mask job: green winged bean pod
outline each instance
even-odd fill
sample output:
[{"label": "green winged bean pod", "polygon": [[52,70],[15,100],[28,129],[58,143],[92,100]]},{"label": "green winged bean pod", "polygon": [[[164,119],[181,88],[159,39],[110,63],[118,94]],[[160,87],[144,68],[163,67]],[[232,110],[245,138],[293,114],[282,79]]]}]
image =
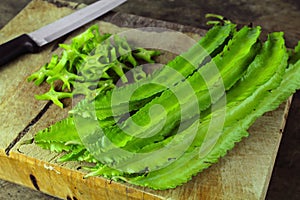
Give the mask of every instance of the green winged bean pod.
[{"label": "green winged bean pod", "polygon": [[[173,131],[174,133],[182,121],[187,121],[187,118],[191,118],[200,114],[193,112],[194,108],[199,106],[203,111],[202,104],[209,105],[204,107],[205,109],[211,104],[204,97],[209,97],[213,92],[208,90],[220,90],[214,86],[220,78],[223,79],[225,89],[229,89],[242,75],[254,57],[257,50],[256,45],[260,32],[260,28],[251,28],[245,27],[237,32],[225,47],[222,53],[213,58],[211,62],[199,69],[199,73],[195,73],[184,81],[179,83],[172,89],[164,91],[161,96],[157,97],[138,111],[129,119],[120,124],[104,129],[104,133],[103,137],[107,138],[115,145],[119,148],[123,148],[127,151],[136,152],[146,144],[150,144],[154,142],[158,142],[162,140]],[[138,165],[129,159],[127,155],[116,153],[117,150],[108,143],[99,143],[99,147],[102,151],[97,151],[95,146],[93,153],[99,160],[105,162],[110,156],[113,163],[117,165],[126,159],[126,163],[130,163],[130,170],[140,171],[145,168],[150,166],[149,162],[144,162],[142,168],[138,169]],[[149,117],[147,113],[153,105],[160,105],[164,107],[166,113],[159,111],[152,115],[151,121],[151,125],[147,125],[150,121]],[[219,73],[213,75],[205,82],[202,76],[209,76],[205,74],[211,69],[215,63]],[[188,87],[188,85],[192,85],[193,89],[190,94],[184,94]],[[184,97],[179,103],[176,95],[183,93]],[[143,126],[143,128],[132,125],[132,120],[136,123]],[[160,130],[152,127],[159,127],[163,120],[163,128]],[[216,99],[224,95],[225,90],[219,95]],[[193,95],[196,95],[197,100],[193,101]],[[239,44],[243,41],[245,43],[241,47]],[[181,110],[182,105],[187,105]],[[105,140],[99,137],[99,141]],[[225,74],[231,71],[230,75]],[[109,145],[105,148],[105,144]],[[255,50],[253,51],[253,45]]]},{"label": "green winged bean pod", "polygon": [[[249,67],[247,72],[243,78],[230,90],[226,96],[228,100],[226,106],[226,112],[223,130],[219,135],[216,142],[208,152],[202,149],[206,141],[210,141],[210,137],[214,137],[219,134],[214,132],[214,136],[208,135],[209,131],[210,117],[208,115],[201,120],[201,124],[198,129],[197,136],[186,153],[168,166],[159,170],[151,172],[147,174],[133,178],[129,178],[128,181],[134,184],[146,186],[156,189],[163,189],[175,187],[191,179],[191,177],[209,166],[213,163],[217,162],[219,158],[225,155],[227,151],[233,148],[234,144],[239,141],[244,137],[248,135],[247,130],[251,124],[269,108],[273,109],[279,106],[278,102],[274,103],[273,101],[267,102],[263,105],[260,103],[264,100],[274,95],[273,91],[280,86],[287,62],[287,52],[284,46],[284,41],[281,33],[275,33],[271,35],[260,53]],[[294,89],[284,95],[284,99],[288,98],[294,91]],[[235,98],[235,93],[239,93],[240,99]],[[189,131],[188,129],[193,128],[196,124],[194,124],[184,131]],[[164,177],[170,177],[172,173],[172,177],[167,179]],[[185,171],[181,170],[184,165]],[[298,67],[298,74],[300,71]],[[268,91],[273,90],[272,93]]]},{"label": "green winged bean pod", "polygon": [[[137,82],[114,89],[114,91],[109,91],[104,95],[96,97],[95,108],[97,111],[97,117],[101,120],[114,115],[112,109],[120,115],[136,110],[140,108],[133,105],[142,106],[145,99],[152,99],[160,95],[165,90],[181,81],[182,77],[184,78],[190,76],[197,68],[200,65],[207,59],[209,55],[215,55],[216,53],[221,51],[220,48],[227,44],[229,39],[235,30],[235,25],[230,23],[223,26],[216,26],[209,30],[205,36],[193,47],[189,51],[178,56],[167,64],[167,68],[162,68],[156,71],[150,76]],[[130,99],[130,110],[127,105],[128,101],[126,97],[128,93],[132,92],[134,91]],[[116,102],[112,101],[112,94],[114,93],[118,94],[118,101]],[[164,85],[152,84],[151,83],[160,83],[162,78]],[[173,76],[170,76],[170,69],[174,70],[177,73],[172,73]]]}]

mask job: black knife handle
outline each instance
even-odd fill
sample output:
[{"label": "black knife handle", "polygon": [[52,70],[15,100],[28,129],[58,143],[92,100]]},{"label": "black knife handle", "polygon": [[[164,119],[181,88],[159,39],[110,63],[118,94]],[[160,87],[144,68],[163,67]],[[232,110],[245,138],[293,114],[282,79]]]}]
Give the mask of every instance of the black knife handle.
[{"label": "black knife handle", "polygon": [[9,62],[15,58],[23,54],[30,53],[35,53],[39,51],[41,49],[40,48],[27,34],[23,34],[5,43],[0,45],[0,66],[1,66]]}]

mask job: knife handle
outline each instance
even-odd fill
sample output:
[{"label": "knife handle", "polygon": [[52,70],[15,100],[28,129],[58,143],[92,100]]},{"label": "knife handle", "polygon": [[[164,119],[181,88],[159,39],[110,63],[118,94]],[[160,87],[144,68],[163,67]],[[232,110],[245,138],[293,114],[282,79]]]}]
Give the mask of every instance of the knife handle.
[{"label": "knife handle", "polygon": [[22,55],[22,54],[31,53],[35,53],[39,51],[40,47],[26,34],[23,34],[5,43],[0,45],[0,66],[1,66]]}]

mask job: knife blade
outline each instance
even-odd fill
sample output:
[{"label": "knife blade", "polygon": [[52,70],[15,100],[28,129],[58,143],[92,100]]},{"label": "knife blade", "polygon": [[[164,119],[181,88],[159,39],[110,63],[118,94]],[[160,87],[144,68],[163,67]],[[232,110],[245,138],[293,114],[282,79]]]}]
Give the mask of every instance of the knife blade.
[{"label": "knife blade", "polygon": [[73,31],[87,23],[97,18],[111,10],[127,1],[128,0],[100,0],[69,15],[60,19],[37,30],[30,33],[25,33],[5,43],[0,45],[0,66],[4,65],[14,59],[23,54],[30,53],[36,53],[40,51],[42,47],[50,43],[64,35]]}]

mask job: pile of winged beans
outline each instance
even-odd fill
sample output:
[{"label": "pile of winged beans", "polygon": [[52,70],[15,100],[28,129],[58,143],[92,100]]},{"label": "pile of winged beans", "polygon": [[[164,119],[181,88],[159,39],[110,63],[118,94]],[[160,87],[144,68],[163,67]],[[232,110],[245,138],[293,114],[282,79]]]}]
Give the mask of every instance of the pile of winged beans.
[{"label": "pile of winged beans", "polygon": [[[212,27],[201,40],[186,52],[178,56],[164,67],[157,69],[150,74],[145,73],[142,69],[133,70],[131,75],[134,81],[130,82],[124,74],[142,63],[153,63],[155,58],[160,52],[137,47],[133,49],[123,37],[99,33],[96,24],[81,34],[73,38],[71,44],[60,44],[63,51],[61,56],[54,55],[50,61],[27,79],[38,85],[46,81],[50,86],[50,90],[44,94],[36,95],[36,99],[53,101],[57,105],[64,108],[60,99],[81,96],[82,100],[71,110],[68,117],[37,133],[34,137],[34,143],[45,149],[57,152],[64,152],[58,161],[83,161],[94,165],[86,168],[91,172],[86,177],[99,175],[117,181],[123,181],[133,184],[162,190],[175,187],[187,182],[195,175],[214,163],[244,137],[248,136],[248,129],[254,121],[265,113],[275,109],[292,95],[300,86],[300,42],[293,50],[287,50],[282,32],[270,33],[265,42],[259,39],[261,28],[245,26],[239,29],[230,21],[221,20]],[[120,97],[132,94],[128,105],[128,98],[118,98],[118,101],[113,101],[114,94]],[[150,84],[160,82],[161,77],[170,77],[162,84]],[[170,76],[170,69],[175,70],[179,76]],[[116,82],[119,78],[124,84],[117,87]],[[160,104],[164,109],[151,109]],[[178,100],[178,94],[184,94],[182,98]],[[192,88],[192,92],[186,92],[188,88]],[[133,122],[140,126],[131,126]],[[205,49],[205,54],[198,50]],[[58,88],[57,81],[61,83]],[[163,123],[163,127],[157,128]]]}]

